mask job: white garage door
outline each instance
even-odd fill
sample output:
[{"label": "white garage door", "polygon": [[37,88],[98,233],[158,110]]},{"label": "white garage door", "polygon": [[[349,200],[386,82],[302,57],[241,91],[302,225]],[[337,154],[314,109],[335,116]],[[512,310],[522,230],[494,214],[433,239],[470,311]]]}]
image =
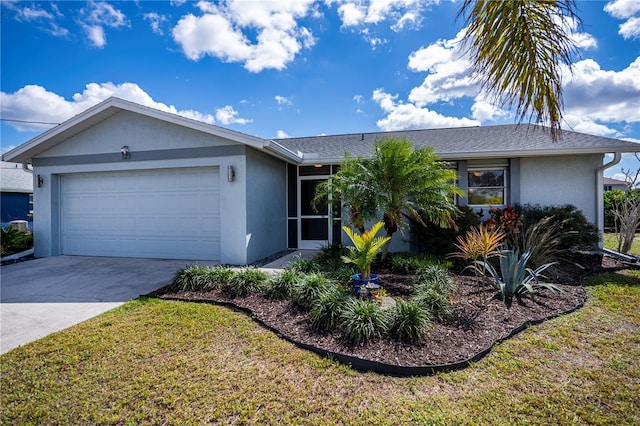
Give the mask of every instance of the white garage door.
[{"label": "white garage door", "polygon": [[220,260],[220,224],[219,169],[213,168],[189,168],[123,172],[86,173],[61,176],[62,252],[68,255],[106,256],[206,260]]}]

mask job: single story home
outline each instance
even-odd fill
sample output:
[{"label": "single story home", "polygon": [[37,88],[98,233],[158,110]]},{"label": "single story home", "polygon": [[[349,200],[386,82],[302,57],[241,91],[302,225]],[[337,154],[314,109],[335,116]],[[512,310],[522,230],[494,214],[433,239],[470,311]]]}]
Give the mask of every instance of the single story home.
[{"label": "single story home", "polygon": [[[244,265],[288,248],[312,248],[343,239],[340,218],[330,218],[329,210],[317,212],[310,205],[317,184],[335,173],[344,154],[371,156],[374,141],[384,136],[409,138],[416,147],[431,146],[459,172],[459,186],[468,195],[457,202],[475,207],[502,206],[516,202],[546,205],[573,204],[602,229],[603,225],[603,170],[619,161],[622,153],[640,151],[640,146],[631,142],[566,131],[562,140],[554,144],[540,126],[516,125],[367,133],[269,140],[244,134],[112,97],[6,153],[3,159],[32,165],[35,176],[34,232],[36,256],[77,255],[216,260],[226,264]],[[406,249],[409,242],[398,239],[392,249]],[[603,165],[604,154],[614,153],[614,160]]]},{"label": "single story home", "polygon": [[30,221],[32,212],[33,200],[33,173],[30,167],[26,164],[11,163],[2,161],[0,165],[0,221],[3,224],[16,220],[23,220]]}]

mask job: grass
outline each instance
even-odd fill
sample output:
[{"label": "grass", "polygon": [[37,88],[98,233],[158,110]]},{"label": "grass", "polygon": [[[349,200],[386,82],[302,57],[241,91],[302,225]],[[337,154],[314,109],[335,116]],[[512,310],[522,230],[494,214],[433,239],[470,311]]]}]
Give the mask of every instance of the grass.
[{"label": "grass", "polygon": [[239,312],[204,304],[138,299],[93,319],[0,356],[2,424],[331,424],[376,425],[416,424],[477,425],[508,424],[640,424],[640,275],[637,271],[603,275],[590,281],[588,302],[582,310],[530,328],[496,348],[490,355],[466,370],[426,377],[400,378],[358,373],[343,365],[316,356],[287,343]]},{"label": "grass", "polygon": [[[611,250],[616,250],[618,244],[615,233],[604,233],[603,238],[604,246]],[[629,253],[635,255],[640,255],[640,234],[636,234]]]}]

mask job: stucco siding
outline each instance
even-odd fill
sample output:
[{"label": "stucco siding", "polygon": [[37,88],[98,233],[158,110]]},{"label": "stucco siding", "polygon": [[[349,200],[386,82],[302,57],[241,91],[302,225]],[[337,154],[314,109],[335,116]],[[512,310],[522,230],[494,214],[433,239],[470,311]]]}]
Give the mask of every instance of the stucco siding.
[{"label": "stucco siding", "polygon": [[182,148],[194,148],[229,145],[236,143],[230,141],[160,120],[126,111],[122,111],[86,130],[68,139],[63,143],[53,147],[39,157],[81,155],[89,155],[105,153],[119,153],[122,146],[129,146],[133,160],[136,152]]},{"label": "stucco siding", "polygon": [[260,259],[287,248],[286,176],[286,164],[279,160],[252,149],[248,148],[246,152],[247,168],[247,195],[246,204],[247,226],[246,240],[247,254],[247,263]]},{"label": "stucco siding", "polygon": [[559,205],[572,204],[582,211],[586,218],[593,223],[597,224],[597,190],[602,190],[601,183],[596,182],[597,169],[602,165],[603,157],[600,153],[592,155],[520,158],[519,188],[520,196],[518,201],[522,204]]},{"label": "stucco siding", "polygon": [[[81,173],[203,167],[215,167],[219,168],[220,196],[220,222],[221,226],[220,241],[220,262],[239,265],[247,263],[246,238],[247,233],[246,206],[246,176],[245,145],[197,132],[176,125],[126,112],[122,112],[42,153],[33,159],[34,173],[43,177],[43,186],[34,188],[34,220],[35,256],[42,257],[61,254],[61,222],[60,177],[69,174]],[[122,145],[129,145],[132,157],[124,161],[119,154]],[[227,166],[234,166],[236,177],[232,183],[227,181]],[[144,153],[148,160],[144,160],[136,153]],[[79,157],[88,161],[75,162]],[[217,148],[223,148],[218,155]]]}]

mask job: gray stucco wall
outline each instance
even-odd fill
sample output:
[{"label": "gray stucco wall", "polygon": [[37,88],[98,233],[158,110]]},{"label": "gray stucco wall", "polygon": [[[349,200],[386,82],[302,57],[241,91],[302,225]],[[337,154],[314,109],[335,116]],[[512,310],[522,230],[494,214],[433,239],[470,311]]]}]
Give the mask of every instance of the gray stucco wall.
[{"label": "gray stucco wall", "polygon": [[246,235],[247,255],[247,263],[255,261],[287,248],[286,173],[286,164],[282,161],[260,152],[254,149],[248,148],[246,152],[247,170],[247,197],[246,201],[247,227]]},{"label": "gray stucco wall", "polygon": [[[246,199],[246,165],[244,145],[162,121],[128,112],[121,112],[33,158],[34,174],[43,176],[44,184],[41,188],[34,188],[34,221],[35,255],[39,257],[61,255],[60,175],[73,173],[215,166],[219,168],[220,194],[221,262],[231,264],[247,264],[246,238],[247,232]],[[132,154],[130,160],[121,160],[120,149],[122,145],[128,145]],[[233,182],[227,182],[227,168],[230,164],[235,168],[236,178]]]},{"label": "gray stucco wall", "polygon": [[513,200],[524,204],[557,205],[572,204],[582,211],[587,219],[597,225],[597,191],[602,191],[602,185],[597,180],[597,169],[603,164],[603,155],[599,154],[591,155],[521,158],[519,170],[519,200]]}]

